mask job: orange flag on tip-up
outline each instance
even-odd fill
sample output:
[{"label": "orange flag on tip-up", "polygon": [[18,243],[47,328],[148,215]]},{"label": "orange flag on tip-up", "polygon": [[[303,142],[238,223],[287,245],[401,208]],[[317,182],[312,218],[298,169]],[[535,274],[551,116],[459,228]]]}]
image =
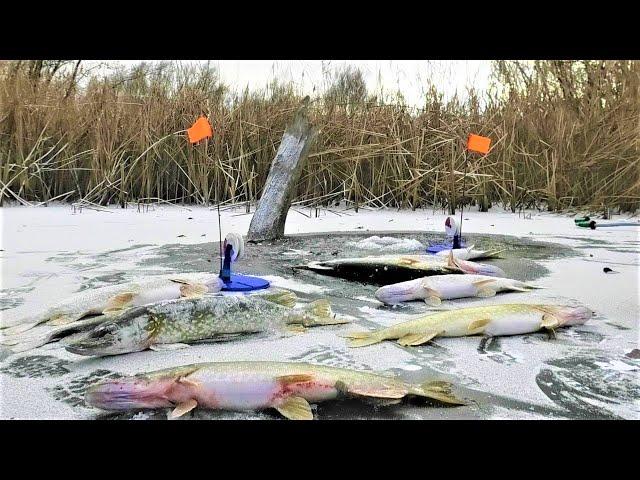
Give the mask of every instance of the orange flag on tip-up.
[{"label": "orange flag on tip-up", "polygon": [[467,150],[485,154],[489,153],[491,140],[490,138],[477,135],[471,133],[468,138],[467,145]]},{"label": "orange flag on tip-up", "polygon": [[206,138],[211,138],[213,133],[212,128],[206,117],[202,116],[194,123],[192,127],[187,130],[188,135],[190,143],[194,144]]}]

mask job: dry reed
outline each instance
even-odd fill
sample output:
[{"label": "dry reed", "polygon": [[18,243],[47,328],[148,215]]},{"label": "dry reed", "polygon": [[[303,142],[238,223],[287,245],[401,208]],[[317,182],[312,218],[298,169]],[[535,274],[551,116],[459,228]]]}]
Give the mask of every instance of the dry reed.
[{"label": "dry reed", "polygon": [[[536,207],[552,209],[616,207],[623,211],[635,211],[640,204],[640,61],[560,61],[514,62],[494,62],[494,89],[481,98],[472,90],[463,103],[456,98],[446,101],[433,86],[426,91],[423,109],[410,108],[399,99],[392,102],[368,94],[359,71],[347,69],[332,76],[330,87],[313,101],[311,115],[320,132],[301,177],[295,201],[300,205],[328,205],[345,199],[354,208],[439,206],[453,212],[461,202],[475,204],[484,210],[497,201],[508,208]],[[163,201],[205,204],[217,201],[228,203],[254,202],[258,199],[281,136],[303,96],[291,86],[275,83],[258,92],[233,92],[221,82],[214,68],[165,64],[155,67],[144,65],[104,77],[93,77],[77,62],[42,61],[0,62],[0,202],[7,199],[27,204],[64,200],[96,204]],[[188,145],[183,132],[198,115],[205,113],[216,131],[211,141],[195,146]],[[493,138],[492,152],[484,157],[465,154],[464,141],[470,131]],[[89,77],[81,89],[77,84],[83,73]],[[463,197],[465,158],[468,173]]]}]

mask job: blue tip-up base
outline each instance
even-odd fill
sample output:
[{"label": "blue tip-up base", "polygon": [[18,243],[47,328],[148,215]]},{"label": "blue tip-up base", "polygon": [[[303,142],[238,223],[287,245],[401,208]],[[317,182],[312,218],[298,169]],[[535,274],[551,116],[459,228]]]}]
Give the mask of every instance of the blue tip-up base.
[{"label": "blue tip-up base", "polygon": [[221,290],[223,291],[244,292],[268,288],[271,285],[268,281],[259,277],[243,275],[231,274],[231,281],[225,283]]},{"label": "blue tip-up base", "polygon": [[[437,244],[432,244],[425,250],[429,253],[435,254],[436,253],[440,251],[452,249],[453,245],[452,243],[435,243]],[[461,248],[465,248],[466,244],[463,240],[461,243]]]}]

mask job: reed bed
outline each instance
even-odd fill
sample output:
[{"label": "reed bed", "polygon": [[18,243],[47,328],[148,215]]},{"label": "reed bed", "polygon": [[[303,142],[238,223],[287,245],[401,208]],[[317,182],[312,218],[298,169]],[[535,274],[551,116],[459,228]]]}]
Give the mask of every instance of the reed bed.
[{"label": "reed bed", "polygon": [[[572,208],[637,210],[640,204],[640,62],[630,61],[494,62],[492,90],[481,97],[472,90],[464,100],[447,100],[432,86],[425,93],[423,108],[410,108],[398,97],[390,99],[368,93],[358,70],[335,71],[324,94],[313,99],[310,120],[321,129],[305,166],[294,201],[300,206],[328,206],[344,200],[354,208],[414,208],[432,206],[453,211],[463,203],[485,210],[496,202],[514,211],[529,206],[557,210]],[[31,205],[57,200],[76,201],[95,206],[147,202],[215,203],[255,203],[259,197],[282,135],[303,97],[290,85],[274,83],[257,92],[234,92],[221,82],[215,70],[206,66],[186,67],[177,64],[143,65],[104,77],[92,76],[77,62],[35,61],[0,61],[0,202],[9,200]],[[214,138],[193,147],[187,143],[184,131],[201,114],[207,115],[214,128]],[[465,153],[465,139],[470,132],[492,137],[492,151],[486,156]]]}]

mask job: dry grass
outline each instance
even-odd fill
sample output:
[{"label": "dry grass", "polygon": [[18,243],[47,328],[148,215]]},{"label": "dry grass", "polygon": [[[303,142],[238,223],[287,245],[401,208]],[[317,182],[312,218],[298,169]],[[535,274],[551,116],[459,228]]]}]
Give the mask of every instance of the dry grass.
[{"label": "dry grass", "polygon": [[[462,201],[486,208],[495,201],[513,209],[536,206],[552,209],[617,207],[624,211],[635,211],[640,204],[640,62],[625,61],[547,62],[496,62],[493,68],[497,89],[481,100],[472,91],[464,104],[455,99],[445,102],[433,87],[426,93],[423,110],[412,109],[399,101],[389,104],[367,94],[359,71],[344,71],[336,75],[325,95],[313,100],[312,120],[321,130],[300,181],[296,202],[303,205],[326,205],[345,199],[356,208],[440,206],[451,211]],[[289,85],[272,84],[260,92],[231,93],[212,68],[165,65],[158,68],[143,66],[105,78],[91,78],[83,89],[76,86],[83,70],[74,62],[0,62],[0,197],[27,203],[81,199],[87,204],[163,201],[194,203],[227,202],[254,202],[258,199],[279,141],[301,98]],[[464,140],[469,132],[492,136],[494,150],[486,157],[469,155],[466,197],[462,198],[465,159]],[[215,132],[212,141],[194,147],[187,144],[182,132],[201,112],[210,116]]]}]

